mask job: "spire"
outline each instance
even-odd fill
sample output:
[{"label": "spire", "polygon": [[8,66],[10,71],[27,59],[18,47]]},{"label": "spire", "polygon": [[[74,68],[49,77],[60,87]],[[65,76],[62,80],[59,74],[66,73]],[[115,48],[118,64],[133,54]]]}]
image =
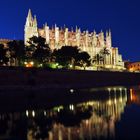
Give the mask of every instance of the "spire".
[{"label": "spire", "polygon": [[71,27],[71,32],[74,32],[73,27]]},{"label": "spire", "polygon": [[111,30],[109,28],[109,35],[111,38]]},{"label": "spire", "polygon": [[29,9],[28,13],[28,17],[26,17],[30,20],[33,20],[31,9]]},{"label": "spire", "polygon": [[26,21],[26,26],[32,26],[33,22],[33,17],[32,16],[31,9],[29,9],[28,14]]},{"label": "spire", "polygon": [[90,34],[89,33],[88,29],[87,31],[86,29],[86,35]]},{"label": "spire", "polygon": [[109,35],[108,31],[106,31],[106,37],[110,36]]},{"label": "spire", "polygon": [[81,29],[79,27],[78,32],[81,33]]},{"label": "spire", "polygon": [[33,25],[36,26],[37,26],[37,20],[36,15],[34,16]]},{"label": "spire", "polygon": [[55,22],[55,28],[57,28],[57,24]]},{"label": "spire", "polygon": [[54,25],[53,24],[51,28],[52,28],[53,31],[54,29]]},{"label": "spire", "polygon": [[64,31],[66,29],[66,25],[64,23]]},{"label": "spire", "polygon": [[109,31],[106,32],[106,46],[109,48],[113,47],[112,46],[112,42],[111,31],[109,28]]},{"label": "spire", "polygon": [[102,38],[103,40],[104,38],[104,33],[102,29],[100,33]]},{"label": "spire", "polygon": [[104,37],[104,33],[101,29],[101,36]]},{"label": "spire", "polygon": [[78,28],[76,24],[76,28],[75,31],[78,32]]},{"label": "spire", "polygon": [[96,31],[94,29],[93,34],[95,37],[96,35]]},{"label": "spire", "polygon": [[49,27],[47,21],[44,26],[45,28],[48,27]]}]

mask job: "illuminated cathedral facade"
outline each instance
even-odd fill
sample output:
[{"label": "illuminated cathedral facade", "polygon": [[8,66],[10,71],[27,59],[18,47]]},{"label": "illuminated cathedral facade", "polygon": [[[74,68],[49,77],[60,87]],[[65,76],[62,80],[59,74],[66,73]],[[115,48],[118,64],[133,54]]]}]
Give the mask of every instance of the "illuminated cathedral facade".
[{"label": "illuminated cathedral facade", "polygon": [[84,51],[88,52],[92,59],[98,54],[105,48],[109,51],[109,55],[107,55],[105,56],[105,60],[104,62],[106,67],[109,67],[123,69],[124,67],[124,63],[122,59],[122,55],[120,53],[119,55],[118,48],[116,47],[112,47],[112,42],[111,31],[107,31],[105,36],[101,30],[101,32],[97,34],[95,31],[90,33],[89,32],[88,30],[84,31],[81,31],[81,29],[77,27],[76,28],[75,30],[71,29],[70,31],[67,27],[61,28],[59,28],[56,24],[55,26],[51,28],[50,28],[46,23],[42,29],[38,28],[36,16],[33,17],[31,11],[32,10],[29,10],[28,15],[26,21],[24,32],[25,32],[24,37],[25,45],[28,45],[29,38],[33,37],[34,36],[40,36],[45,38],[46,39],[46,43],[50,45],[51,50],[58,49],[59,49],[63,46],[77,46],[83,51]]}]

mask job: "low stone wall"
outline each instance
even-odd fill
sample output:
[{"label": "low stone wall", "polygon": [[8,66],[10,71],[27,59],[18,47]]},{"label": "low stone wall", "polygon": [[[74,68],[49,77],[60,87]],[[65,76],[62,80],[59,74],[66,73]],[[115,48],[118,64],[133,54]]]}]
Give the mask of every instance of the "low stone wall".
[{"label": "low stone wall", "polygon": [[140,83],[140,73],[117,72],[99,71],[92,71],[72,70],[48,70],[44,69],[28,68],[17,68],[7,67],[3,67],[1,68],[0,69],[0,88],[5,87],[31,86],[34,87],[46,87],[69,88],[78,87],[76,88],[87,87],[106,86],[129,85],[139,85]]}]

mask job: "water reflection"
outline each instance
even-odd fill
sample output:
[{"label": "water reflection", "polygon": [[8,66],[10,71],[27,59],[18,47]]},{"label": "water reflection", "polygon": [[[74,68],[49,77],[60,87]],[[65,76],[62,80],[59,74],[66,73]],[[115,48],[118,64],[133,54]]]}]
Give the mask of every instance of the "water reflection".
[{"label": "water reflection", "polygon": [[[51,132],[50,130],[49,132],[49,136],[48,140],[58,139],[60,140],[64,139],[73,140],[81,139],[82,140],[88,139],[89,140],[95,138],[99,139],[100,138],[114,138],[115,134],[115,123],[120,120],[122,114],[126,105],[127,100],[127,96],[126,89],[124,93],[122,89],[117,97],[116,93],[112,98],[109,94],[108,100],[102,101],[103,100],[95,101],[91,101],[75,105],[71,105],[66,110],[66,107],[60,111],[57,115],[59,119],[58,119],[57,123],[55,122],[52,126]],[[108,91],[111,92],[111,91],[112,90]]]},{"label": "water reflection", "polygon": [[[114,87],[105,89],[108,93],[102,98],[97,98],[93,100],[75,104],[72,103],[68,105],[62,106],[64,105],[54,107],[51,109],[30,110],[26,110],[23,112],[8,113],[4,113],[0,114],[0,134],[2,138],[11,138],[23,140],[36,140],[40,139],[49,140],[81,140],[104,139],[111,139],[115,138],[115,124],[121,120],[121,116],[124,112],[125,106],[131,103],[140,103],[140,94],[139,90],[132,89],[127,89],[123,87],[118,88]],[[92,91],[95,89],[90,89],[90,93]]]}]

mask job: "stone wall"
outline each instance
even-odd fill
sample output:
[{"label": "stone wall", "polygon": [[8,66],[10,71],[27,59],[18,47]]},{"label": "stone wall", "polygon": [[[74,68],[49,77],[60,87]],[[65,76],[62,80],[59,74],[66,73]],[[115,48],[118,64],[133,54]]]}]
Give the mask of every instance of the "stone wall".
[{"label": "stone wall", "polygon": [[80,88],[88,87],[105,86],[110,86],[135,85],[139,85],[140,83],[140,73],[117,72],[101,71],[94,71],[66,70],[49,70],[45,69],[27,68],[15,68],[7,67],[3,67],[1,68],[0,69],[0,88],[5,87],[3,86],[10,87],[26,86],[39,87],[51,87],[56,88],[54,87],[61,88],[71,88],[75,87]]}]

